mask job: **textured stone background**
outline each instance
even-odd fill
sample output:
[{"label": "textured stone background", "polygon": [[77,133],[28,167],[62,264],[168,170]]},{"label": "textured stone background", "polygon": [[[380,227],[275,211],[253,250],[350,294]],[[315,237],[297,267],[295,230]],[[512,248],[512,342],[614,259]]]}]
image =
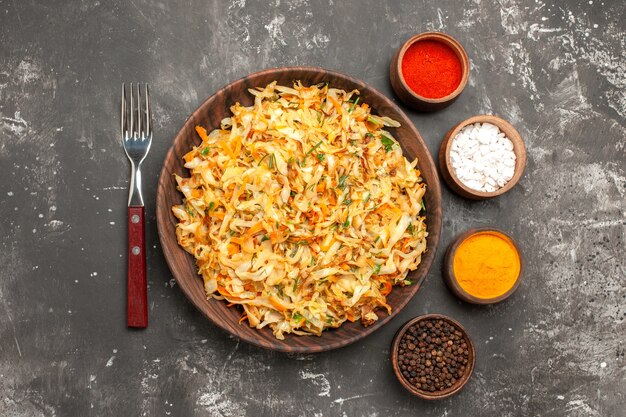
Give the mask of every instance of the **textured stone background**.
[{"label": "textured stone background", "polygon": [[[626,273],[625,250],[626,210],[626,7],[624,1],[493,0],[455,1],[280,1],[66,1],[0,0],[0,415],[5,416],[515,416],[626,416]],[[411,34],[430,29],[447,31],[464,43],[472,62],[471,83],[455,105],[434,115],[408,112],[434,154],[445,132],[455,123],[477,113],[494,113],[512,122],[525,139],[530,155],[525,175],[517,187],[499,199],[472,204],[444,190],[444,231],[441,249],[458,233],[474,226],[495,225],[511,233],[521,242],[527,262],[526,278],[514,297],[494,307],[472,307],[453,298],[440,279],[442,249],[420,293],[392,323],[360,343],[326,354],[292,356],[261,350],[236,341],[203,319],[178,290],[165,263],[157,240],[153,203],[147,207],[148,266],[151,326],[143,333],[125,329],[125,233],[128,166],[118,139],[118,96],[121,81],[148,81],[152,86],[156,136],[145,170],[147,202],[154,202],[157,177],[166,150],[188,114],[219,87],[253,71],[281,65],[318,65],[359,77],[392,97],[386,68],[394,50]],[[474,377],[462,393],[445,401],[430,404],[412,397],[394,380],[387,354],[394,331],[407,319],[429,311],[453,315],[468,328],[477,346],[478,360]]]}]

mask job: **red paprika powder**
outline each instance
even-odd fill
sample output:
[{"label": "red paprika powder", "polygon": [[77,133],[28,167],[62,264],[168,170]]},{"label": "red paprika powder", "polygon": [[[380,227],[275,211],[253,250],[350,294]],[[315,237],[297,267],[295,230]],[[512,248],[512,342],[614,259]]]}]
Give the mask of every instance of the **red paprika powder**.
[{"label": "red paprika powder", "polygon": [[402,74],[405,81],[411,90],[422,97],[434,99],[445,97],[454,91],[460,83],[462,78],[462,65],[455,52],[448,46],[442,42],[431,40],[421,40],[412,44],[406,51],[402,60]]}]

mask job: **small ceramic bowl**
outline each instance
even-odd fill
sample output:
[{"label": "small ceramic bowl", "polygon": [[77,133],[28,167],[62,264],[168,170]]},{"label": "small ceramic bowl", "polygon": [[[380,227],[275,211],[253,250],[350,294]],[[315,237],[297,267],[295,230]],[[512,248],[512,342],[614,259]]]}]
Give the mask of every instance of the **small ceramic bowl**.
[{"label": "small ceramic bowl", "polygon": [[[393,339],[391,349],[391,362],[396,376],[400,383],[410,392],[414,395],[427,400],[434,400],[447,398],[457,393],[467,384],[473,372],[475,364],[475,350],[474,345],[467,332],[460,323],[447,316],[438,314],[427,314],[413,318],[400,327]],[[467,345],[468,355],[468,362],[462,376],[450,387],[441,391],[432,392],[419,389],[407,381],[404,377],[398,365],[398,353],[401,339],[410,327],[424,320],[443,320],[456,327],[462,334],[464,340]]]},{"label": "small ceramic bowl", "polygon": [[[396,52],[390,64],[390,79],[392,87],[396,94],[404,104],[414,109],[422,111],[434,111],[442,109],[453,103],[458,97],[466,86],[469,76],[470,65],[468,56],[461,44],[451,36],[440,32],[425,32],[416,35],[407,40]],[[407,50],[413,43],[424,40],[432,40],[440,42],[451,48],[456,54],[462,66],[462,77],[460,82],[456,89],[448,95],[437,99],[422,97],[409,88],[402,73],[402,61]]]},{"label": "small ceramic bowl", "polygon": [[[510,124],[501,118],[491,115],[478,115],[463,121],[452,128],[445,136],[440,146],[439,155],[439,165],[440,171],[445,181],[452,190],[459,195],[466,198],[476,200],[481,200],[496,197],[501,195],[508,191],[516,185],[522,176],[526,163],[526,149],[523,140],[515,128]],[[516,158],[514,175],[504,186],[493,192],[483,192],[472,189],[463,184],[456,176],[450,160],[450,151],[453,137],[454,138],[464,127],[476,123],[490,123],[496,126],[512,141]]]},{"label": "small ceramic bowl", "polygon": [[[503,231],[490,227],[476,228],[470,229],[456,237],[448,247],[444,257],[444,261],[442,270],[444,280],[451,291],[459,298],[469,303],[481,305],[485,305],[498,303],[506,299],[516,291],[522,279],[524,271],[524,260],[519,247],[511,237]],[[520,272],[513,286],[506,293],[494,298],[479,298],[465,291],[459,284],[454,272],[453,262],[457,249],[464,240],[475,234],[494,231],[514,246],[519,256],[520,262]]]}]

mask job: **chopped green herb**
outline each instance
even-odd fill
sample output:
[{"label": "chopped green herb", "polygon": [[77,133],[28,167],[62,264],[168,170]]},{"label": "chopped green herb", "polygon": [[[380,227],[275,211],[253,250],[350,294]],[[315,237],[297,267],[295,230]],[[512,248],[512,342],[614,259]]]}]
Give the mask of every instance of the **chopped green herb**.
[{"label": "chopped green herb", "polygon": [[261,238],[261,242],[262,242],[266,241],[270,239],[267,235],[263,235],[262,240]]},{"label": "chopped green herb", "polygon": [[352,112],[357,104],[358,104],[358,102],[360,98],[361,97],[357,97],[348,111],[348,112]]},{"label": "chopped green herb", "polygon": [[270,156],[268,163],[268,168],[273,170],[277,166],[275,154],[274,156],[273,152]]},{"label": "chopped green herb", "polygon": [[324,127],[323,126],[325,122],[325,116],[323,112],[319,111],[317,111],[318,115],[317,117],[318,125],[319,123],[320,127]]},{"label": "chopped green herb", "polygon": [[347,198],[343,200],[343,204],[346,205],[350,205],[352,202],[353,201],[349,198]]},{"label": "chopped green herb", "polygon": [[306,161],[307,157],[321,145],[323,141],[319,141],[317,144],[307,151],[301,163],[302,166],[304,166]]},{"label": "chopped green herb", "polygon": [[319,153],[316,156],[317,158],[320,163],[323,162],[325,158],[325,154]]},{"label": "chopped green herb", "polygon": [[405,280],[403,281],[404,285],[405,285],[409,286],[414,284],[415,282],[409,280]]},{"label": "chopped green herb", "polygon": [[292,164],[294,161],[294,157],[290,157],[287,162],[288,164]]},{"label": "chopped green herb", "polygon": [[376,243],[377,242],[380,240],[380,236],[377,236],[374,242]]},{"label": "chopped green herb", "polygon": [[409,224],[407,228],[410,234],[413,235],[414,235],[414,229],[413,224]]},{"label": "chopped green herb", "polygon": [[372,193],[368,193],[366,197],[363,200],[363,204],[365,204],[369,201],[371,194]]},{"label": "chopped green herb", "polygon": [[426,213],[426,209],[423,199],[421,202],[422,211],[423,209],[424,213]]},{"label": "chopped green herb", "polygon": [[327,315],[326,323],[329,324],[331,324],[333,320],[333,318],[334,317],[330,316]]},{"label": "chopped green herb", "polygon": [[260,166],[262,162],[263,162],[265,158],[266,158],[271,154],[268,154],[264,155],[258,163],[257,166]]},{"label": "chopped green herb", "polygon": [[381,135],[381,143],[382,143],[384,147],[386,152],[387,152],[391,151],[393,146],[395,143],[393,140],[384,135]]},{"label": "chopped green herb", "polygon": [[346,217],[346,220],[344,222],[342,226],[345,228],[349,227],[350,226],[349,211]]},{"label": "chopped green herb", "polygon": [[230,236],[236,235],[234,234],[237,233],[233,230],[232,230],[229,232]]},{"label": "chopped green herb", "polygon": [[210,202],[208,208],[209,212],[210,211],[214,208],[215,205],[214,202]]},{"label": "chopped green herb", "polygon": [[315,264],[315,260],[312,256],[311,259],[310,266],[314,266]]},{"label": "chopped green herb", "polygon": [[300,314],[296,312],[297,313],[294,313],[292,317],[294,321],[299,322],[301,322],[304,317]]},{"label": "chopped green herb", "polygon": [[188,214],[193,217],[195,217],[195,214],[193,210],[192,211],[192,207],[188,206],[187,209]]},{"label": "chopped green herb", "polygon": [[373,270],[373,275],[378,275],[380,273],[381,267],[383,265],[379,264],[376,264]]},{"label": "chopped green herb", "polygon": [[203,156],[207,156],[210,150],[210,147],[205,147],[205,149],[204,147],[200,153]]},{"label": "chopped green herb", "polygon": [[348,177],[348,176],[344,174],[339,177],[338,184],[337,188],[344,190],[346,186],[346,181]]},{"label": "chopped green herb", "polygon": [[368,122],[378,125],[380,125],[380,122],[375,119],[371,117],[368,117],[367,120]]},{"label": "chopped green herb", "polygon": [[373,134],[370,132],[369,132],[364,135],[367,137],[375,138],[373,137],[375,137],[374,134]]},{"label": "chopped green herb", "polygon": [[295,292],[296,291],[299,279],[297,276],[294,282],[293,289],[294,294]]}]

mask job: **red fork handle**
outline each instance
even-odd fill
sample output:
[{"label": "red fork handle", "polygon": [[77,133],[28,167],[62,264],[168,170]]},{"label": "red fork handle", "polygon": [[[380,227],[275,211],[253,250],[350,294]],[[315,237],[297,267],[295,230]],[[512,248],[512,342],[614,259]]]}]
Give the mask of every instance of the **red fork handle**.
[{"label": "red fork handle", "polygon": [[144,207],[128,207],[128,299],[127,322],[128,327],[142,328],[146,328],[148,324],[147,290],[146,271],[145,236]]}]

